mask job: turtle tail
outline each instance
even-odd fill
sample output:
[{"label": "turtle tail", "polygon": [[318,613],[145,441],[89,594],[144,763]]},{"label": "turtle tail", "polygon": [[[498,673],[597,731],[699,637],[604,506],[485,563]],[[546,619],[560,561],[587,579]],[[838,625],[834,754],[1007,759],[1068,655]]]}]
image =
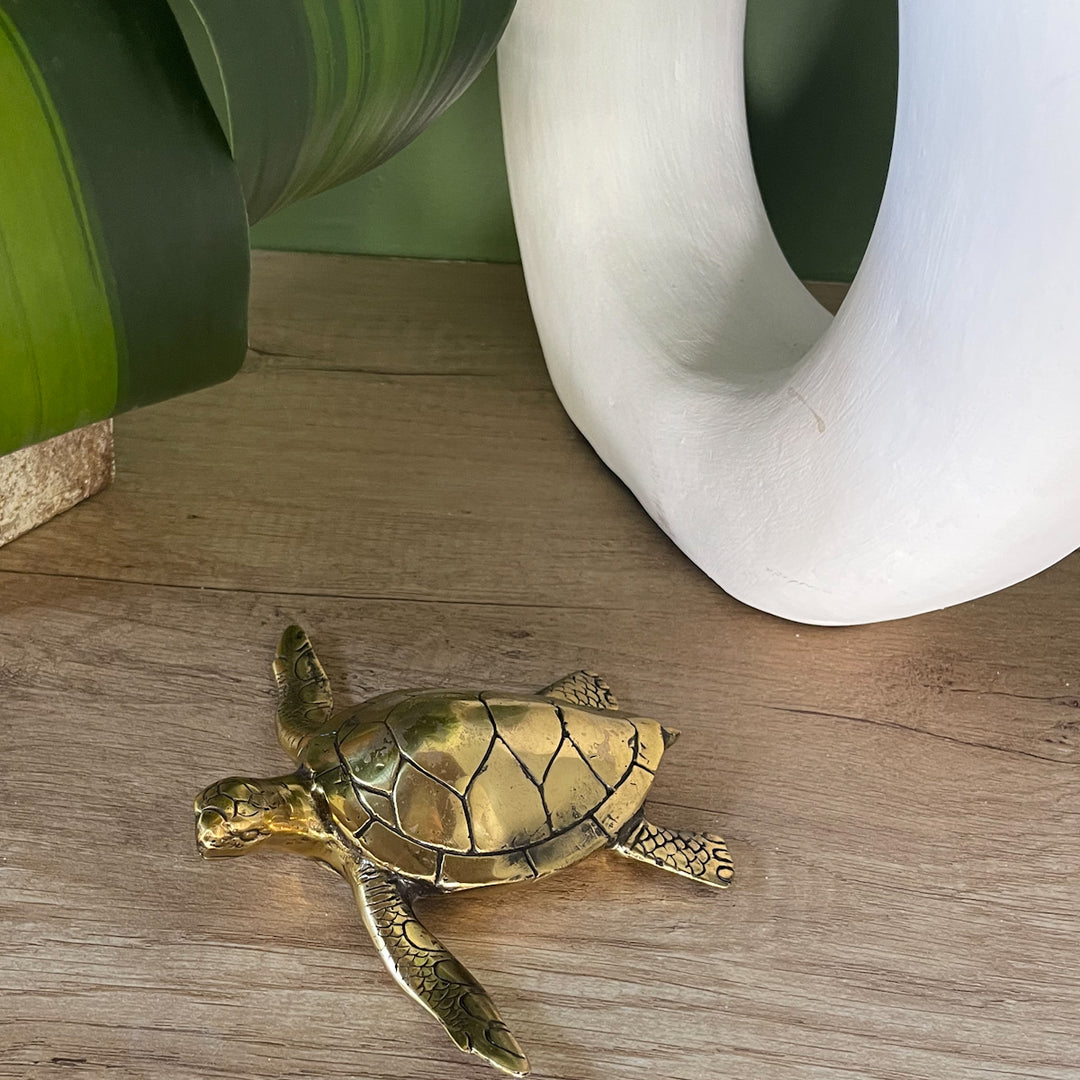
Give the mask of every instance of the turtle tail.
[{"label": "turtle tail", "polygon": [[333,709],[330,683],[305,631],[297,625],[291,625],[282,634],[273,666],[278,692],[277,729],[279,742],[287,752],[298,759],[310,737],[328,730]]}]

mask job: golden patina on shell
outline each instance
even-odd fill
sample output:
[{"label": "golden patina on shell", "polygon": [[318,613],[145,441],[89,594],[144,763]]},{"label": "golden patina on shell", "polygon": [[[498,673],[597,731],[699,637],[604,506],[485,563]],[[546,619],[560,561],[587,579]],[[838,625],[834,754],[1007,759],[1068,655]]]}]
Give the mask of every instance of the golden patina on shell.
[{"label": "golden patina on shell", "polygon": [[379,697],[344,717],[333,741],[332,759],[327,745],[309,745],[309,763],[337,822],[379,864],[450,890],[538,876],[560,868],[610,841],[641,807],[665,743],[657,721],[544,697],[517,697],[473,691],[428,690]]}]

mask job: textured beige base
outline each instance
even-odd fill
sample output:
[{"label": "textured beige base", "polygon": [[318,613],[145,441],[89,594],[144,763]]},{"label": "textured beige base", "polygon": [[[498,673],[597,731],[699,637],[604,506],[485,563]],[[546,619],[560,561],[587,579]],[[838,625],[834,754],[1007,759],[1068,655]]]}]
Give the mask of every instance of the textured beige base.
[{"label": "textured beige base", "polygon": [[114,453],[112,421],[106,420],[20,450],[0,458],[0,546],[69,509],[107,486],[114,474]]}]

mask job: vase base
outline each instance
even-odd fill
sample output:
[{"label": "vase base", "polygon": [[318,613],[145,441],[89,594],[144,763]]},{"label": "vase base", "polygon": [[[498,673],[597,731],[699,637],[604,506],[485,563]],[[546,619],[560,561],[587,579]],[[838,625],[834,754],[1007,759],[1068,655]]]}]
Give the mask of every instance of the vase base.
[{"label": "vase base", "polygon": [[105,488],[115,475],[112,420],[104,420],[0,457],[0,547],[71,508]]}]

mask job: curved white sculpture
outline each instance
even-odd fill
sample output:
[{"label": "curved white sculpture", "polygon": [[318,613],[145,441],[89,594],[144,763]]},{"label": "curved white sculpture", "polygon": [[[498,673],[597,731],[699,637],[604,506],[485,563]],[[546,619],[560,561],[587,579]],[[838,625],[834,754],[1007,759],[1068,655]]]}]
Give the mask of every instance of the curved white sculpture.
[{"label": "curved white sculpture", "polygon": [[803,290],[776,244],[757,191],[746,129],[742,68],[743,4],[735,0],[520,0],[498,56],[506,146],[516,221],[532,306],[554,385],[573,420],[674,542],[727,591],[751,605],[794,620],[827,625],[905,617],[998,590],[1054,563],[1080,543],[1080,6],[1075,0],[908,0],[901,5],[899,98],[893,156],[878,223],[856,280],[835,321]]}]

